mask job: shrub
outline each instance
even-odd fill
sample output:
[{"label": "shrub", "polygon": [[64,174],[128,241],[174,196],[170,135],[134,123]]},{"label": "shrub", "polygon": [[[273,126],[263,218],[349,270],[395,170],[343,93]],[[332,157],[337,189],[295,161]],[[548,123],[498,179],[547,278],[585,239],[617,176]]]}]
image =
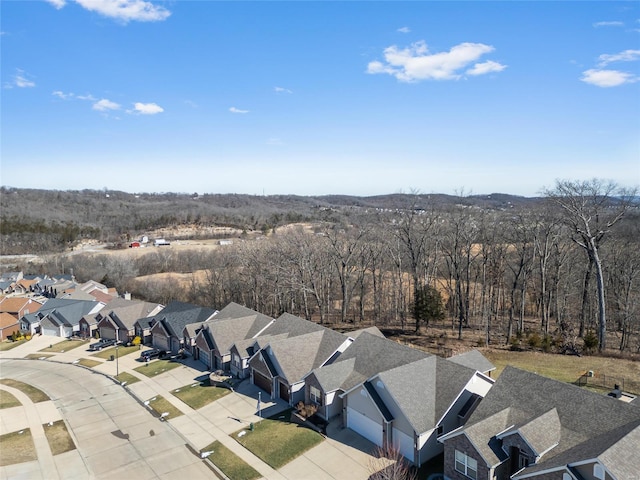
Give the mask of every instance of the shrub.
[{"label": "shrub", "polygon": [[598,338],[594,332],[593,331],[589,331],[584,335],[583,339],[584,349],[589,352],[595,350],[598,346],[599,343]]},{"label": "shrub", "polygon": [[532,348],[539,348],[542,344],[542,340],[539,334],[535,332],[534,333],[530,335],[527,341],[528,345]]},{"label": "shrub", "polygon": [[305,404],[304,402],[300,401],[296,406],[297,411],[299,415],[305,418],[308,418],[314,415],[317,411],[317,406],[313,404]]},{"label": "shrub", "polygon": [[551,336],[546,334],[542,340],[542,345],[541,345],[543,352],[548,353],[550,352],[553,344],[553,340]]}]

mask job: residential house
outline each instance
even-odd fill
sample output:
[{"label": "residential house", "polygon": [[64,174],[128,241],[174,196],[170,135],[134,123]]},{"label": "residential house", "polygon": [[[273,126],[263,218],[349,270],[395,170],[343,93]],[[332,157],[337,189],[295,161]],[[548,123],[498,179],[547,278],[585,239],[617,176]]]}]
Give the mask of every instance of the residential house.
[{"label": "residential house", "polygon": [[452,480],[505,480],[509,479],[568,480],[630,480],[639,478],[640,466],[640,407],[566,383],[557,381],[507,366],[494,385],[464,426],[439,438],[444,445],[444,474]]},{"label": "residential house", "polygon": [[15,332],[20,330],[19,325],[19,321],[12,315],[8,313],[4,312],[0,312],[0,341],[3,341],[10,337]]},{"label": "residential house", "polygon": [[81,318],[85,315],[98,312],[105,304],[95,301],[60,299],[54,299],[48,299],[37,312],[24,315],[20,320],[20,324],[21,330],[29,332],[32,335],[36,333],[40,333],[46,335],[69,337],[79,332],[80,328],[79,323]]},{"label": "residential house", "polygon": [[146,326],[150,326],[149,333],[151,337],[151,343],[156,348],[177,353],[184,345],[184,329],[186,325],[196,323],[203,323],[208,320],[215,314],[216,310],[210,308],[198,306],[193,304],[174,301],[166,306],[162,311],[151,317],[145,317],[136,321],[134,327],[136,335],[143,337]]},{"label": "residential house", "polygon": [[383,371],[360,383],[341,395],[343,402],[343,424],[383,448],[393,446],[412,464],[419,466],[442,452],[444,447],[437,442],[437,437],[460,426],[491,388],[493,380],[476,370],[430,354],[422,359]]},{"label": "residential house", "polygon": [[127,343],[135,338],[135,323],[140,319],[154,316],[162,311],[163,306],[159,304],[134,300],[117,299],[111,302],[96,315],[100,316],[96,327],[99,333],[100,338],[113,339],[122,342]]},{"label": "residential house", "polygon": [[[274,322],[273,318],[269,317],[235,303],[232,303],[217,313],[209,320],[201,325],[195,336],[194,358],[199,359],[210,371],[219,369],[230,371],[232,357],[231,348],[236,342],[254,338],[259,335]],[[185,346],[188,340],[187,335],[191,335],[191,325],[186,325],[185,330]],[[237,364],[239,359],[235,358]]]},{"label": "residential house", "polygon": [[343,404],[341,394],[366,381],[376,374],[403,365],[428,357],[430,355],[417,349],[402,345],[392,340],[386,339],[376,327],[375,331],[354,332],[349,335],[356,337],[351,344],[332,364],[315,369],[305,377],[305,403],[315,404],[318,408],[317,414],[328,421],[343,412]]},{"label": "residential house", "polygon": [[289,314],[282,314],[264,333],[271,335],[288,334],[287,338],[278,338],[270,341],[249,360],[252,382],[267,392],[273,398],[280,398],[292,405],[305,400],[304,378],[313,370],[333,362],[350,345],[353,340],[345,335],[309,321],[301,319]]},{"label": "residential house", "polygon": [[17,321],[24,315],[38,311],[43,304],[31,298],[23,297],[5,297],[0,300],[0,312],[4,312],[13,316]]},{"label": "residential house", "polygon": [[289,333],[284,333],[276,335],[269,335],[263,332],[259,336],[238,341],[233,344],[230,349],[231,358],[230,373],[235,377],[244,379],[250,376],[250,370],[249,361],[252,356],[271,341],[276,339],[287,338]]}]

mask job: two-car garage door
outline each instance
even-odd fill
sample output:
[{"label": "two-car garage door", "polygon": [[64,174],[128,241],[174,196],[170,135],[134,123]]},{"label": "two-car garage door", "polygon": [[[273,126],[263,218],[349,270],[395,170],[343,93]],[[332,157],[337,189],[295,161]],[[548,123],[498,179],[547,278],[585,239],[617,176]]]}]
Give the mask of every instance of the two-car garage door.
[{"label": "two-car garage door", "polygon": [[382,446],[383,442],[382,443],[383,436],[382,425],[353,409],[349,407],[347,409],[347,427],[369,440],[377,445]]}]

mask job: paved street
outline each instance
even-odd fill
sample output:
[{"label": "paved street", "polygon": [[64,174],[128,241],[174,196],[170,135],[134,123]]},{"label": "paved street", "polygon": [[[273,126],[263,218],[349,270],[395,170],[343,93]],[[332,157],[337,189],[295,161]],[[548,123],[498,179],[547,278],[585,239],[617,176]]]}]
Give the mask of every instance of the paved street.
[{"label": "paved street", "polygon": [[[326,440],[277,471],[273,469],[234,440],[229,434],[260,420],[256,413],[258,389],[244,381],[236,391],[198,410],[194,410],[170,393],[174,390],[196,382],[207,374],[199,363],[189,359],[181,366],[150,379],[132,369],[145,364],[136,361],[138,352],[110,361],[91,356],[84,346],[40,360],[20,359],[63,339],[39,336],[11,350],[0,353],[0,374],[2,378],[14,378],[38,387],[50,396],[51,401],[34,404],[21,391],[2,385],[22,402],[22,406],[0,410],[0,434],[31,427],[39,460],[0,468],[0,479],[81,479],[98,478],[175,479],[178,475],[196,479],[217,478],[209,464],[194,453],[215,440],[219,441],[258,471],[266,480],[309,479],[367,479],[370,474],[368,468],[372,444],[353,432],[330,424]],[[78,448],[65,454],[52,456],[42,428],[43,424],[63,418]],[[152,415],[142,402],[160,394],[185,414],[165,422],[161,421]],[[142,380],[129,386],[120,386],[110,377],[116,375],[116,369],[136,376]],[[271,414],[288,407],[281,401],[267,401],[262,394],[262,407]],[[78,358],[93,358],[102,363],[91,369],[77,365]]]}]

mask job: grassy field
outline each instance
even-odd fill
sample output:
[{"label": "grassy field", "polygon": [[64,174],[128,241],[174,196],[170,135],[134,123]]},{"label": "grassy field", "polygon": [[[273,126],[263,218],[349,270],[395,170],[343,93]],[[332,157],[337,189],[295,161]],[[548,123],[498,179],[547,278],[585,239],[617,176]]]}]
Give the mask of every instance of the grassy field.
[{"label": "grassy field", "polygon": [[539,352],[516,352],[501,350],[481,349],[482,353],[498,368],[491,374],[496,379],[505,367],[509,365],[532,372],[564,382],[573,383],[583,374],[588,371],[593,371],[596,378],[605,376],[619,384],[624,383],[625,390],[631,393],[640,394],[640,362],[636,361],[609,357],[560,355],[556,354],[547,354]]},{"label": "grassy field", "polygon": [[299,426],[294,423],[269,418],[256,423],[253,430],[243,430],[247,433],[240,436],[241,431],[234,433],[233,437],[242,445],[275,469],[280,468],[311,448],[323,441],[323,437],[318,433],[310,429]]},{"label": "grassy field", "polygon": [[0,383],[17,389],[21,391],[29,397],[33,403],[37,403],[50,400],[50,398],[42,391],[37,388],[32,386],[28,384],[17,380],[5,378],[6,379],[0,379]]},{"label": "grassy field", "polygon": [[169,413],[165,417],[166,420],[170,420],[184,414],[181,411],[163,397],[158,395],[148,401],[148,405],[159,415],[163,415],[165,413]]},{"label": "grassy field", "polygon": [[47,424],[42,425],[52,453],[52,454],[56,455],[70,451],[75,449],[76,447],[71,437],[63,420],[58,420],[51,425]]},{"label": "grassy field", "polygon": [[207,458],[214,464],[231,480],[255,480],[262,475],[258,472],[218,441],[216,441],[201,450],[201,452],[213,452]]},{"label": "grassy field", "polygon": [[88,340],[67,340],[53,344],[49,347],[39,350],[39,352],[49,352],[62,353],[71,350],[80,346],[88,343]]},{"label": "grassy field", "polygon": [[136,368],[134,370],[147,376],[148,377],[153,377],[161,374],[173,369],[181,366],[180,362],[174,362],[170,360],[155,360],[146,365],[146,364]]},{"label": "grassy field", "polygon": [[179,388],[171,392],[175,396],[194,409],[198,409],[230,393],[229,389],[219,387],[211,386],[208,379],[203,382],[197,382]]},{"label": "grassy field", "polygon": [[20,401],[13,395],[11,393],[4,390],[0,389],[0,409],[10,408],[21,405]]},{"label": "grassy field", "polygon": [[37,455],[29,427],[17,432],[8,433],[0,436],[0,466],[4,466],[37,460]]}]

